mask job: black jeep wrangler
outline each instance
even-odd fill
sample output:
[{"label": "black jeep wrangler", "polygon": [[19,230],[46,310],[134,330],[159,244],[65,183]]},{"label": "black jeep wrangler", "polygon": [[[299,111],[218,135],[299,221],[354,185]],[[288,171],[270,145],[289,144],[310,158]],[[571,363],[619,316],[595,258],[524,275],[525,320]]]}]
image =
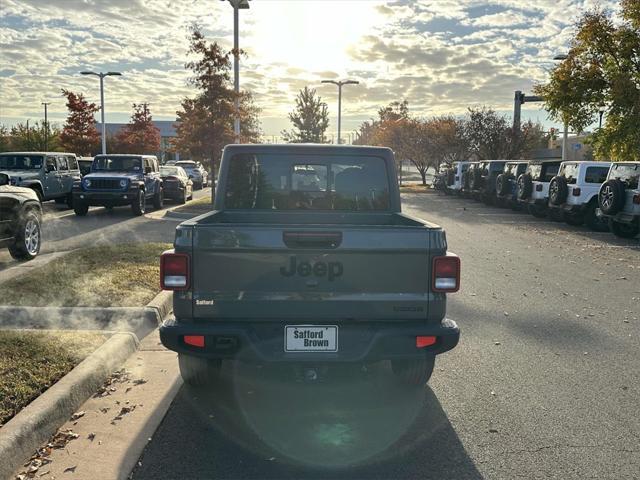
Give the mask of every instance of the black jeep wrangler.
[{"label": "black jeep wrangler", "polygon": [[0,248],[7,248],[12,257],[17,260],[30,260],[36,257],[40,250],[41,242],[41,225],[42,213],[41,204],[37,194],[33,189],[14,186],[9,185],[9,176],[0,172]]}]

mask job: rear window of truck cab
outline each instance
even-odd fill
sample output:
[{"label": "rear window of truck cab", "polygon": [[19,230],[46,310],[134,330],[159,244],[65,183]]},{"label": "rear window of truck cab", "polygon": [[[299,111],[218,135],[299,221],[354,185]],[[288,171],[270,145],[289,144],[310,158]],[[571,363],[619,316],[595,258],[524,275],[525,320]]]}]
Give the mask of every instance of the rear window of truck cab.
[{"label": "rear window of truck cab", "polygon": [[335,156],[271,154],[237,154],[230,159],[226,180],[225,209],[290,210],[376,211],[389,209],[389,182],[385,162],[381,157],[358,156]]}]

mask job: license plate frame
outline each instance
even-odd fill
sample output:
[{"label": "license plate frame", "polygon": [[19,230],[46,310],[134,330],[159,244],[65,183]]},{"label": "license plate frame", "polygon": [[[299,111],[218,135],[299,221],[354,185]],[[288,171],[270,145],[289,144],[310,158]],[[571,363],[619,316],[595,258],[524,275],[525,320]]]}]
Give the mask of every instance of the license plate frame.
[{"label": "license plate frame", "polygon": [[[286,325],[284,329],[284,351],[287,353],[337,353],[339,350],[339,329],[337,325],[314,325],[307,324],[303,325]],[[301,336],[300,338],[296,338],[294,334],[296,330]],[[305,340],[308,340],[312,345],[305,346]],[[326,342],[326,345],[317,344],[319,342]],[[323,333],[319,337],[317,333]]]}]

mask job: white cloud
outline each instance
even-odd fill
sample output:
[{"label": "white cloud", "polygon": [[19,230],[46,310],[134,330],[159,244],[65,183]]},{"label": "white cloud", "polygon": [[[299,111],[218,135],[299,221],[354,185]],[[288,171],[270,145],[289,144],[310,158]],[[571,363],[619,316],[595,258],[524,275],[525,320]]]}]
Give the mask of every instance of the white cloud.
[{"label": "white cloud", "polygon": [[[336,89],[320,85],[321,79],[349,76],[361,81],[360,86],[345,88],[344,114],[352,118],[372,117],[381,105],[406,96],[418,114],[462,113],[469,104],[485,103],[497,108],[510,109],[513,89],[530,90],[534,83],[544,80],[554,54],[566,50],[575,21],[584,9],[593,7],[595,0],[490,0],[418,0],[369,1],[355,0],[307,0],[303,1],[253,0],[250,10],[241,11],[241,47],[249,54],[242,62],[242,86],[253,90],[266,118],[265,131],[278,134],[282,120],[290,109],[297,90],[307,85],[315,87],[335,111]],[[91,101],[99,101],[97,80],[77,75],[83,69],[123,70],[124,77],[106,79],[107,119],[123,120],[129,115],[131,102],[149,101],[155,117],[173,118],[183,96],[193,94],[184,65],[187,60],[187,27],[195,21],[202,25],[209,40],[217,40],[228,50],[232,43],[232,10],[226,2],[191,0],[0,0],[0,121],[38,117],[42,100],[52,100],[51,118],[61,120],[66,116],[60,88],[84,92]],[[614,7],[615,0],[602,0],[604,6]]]}]

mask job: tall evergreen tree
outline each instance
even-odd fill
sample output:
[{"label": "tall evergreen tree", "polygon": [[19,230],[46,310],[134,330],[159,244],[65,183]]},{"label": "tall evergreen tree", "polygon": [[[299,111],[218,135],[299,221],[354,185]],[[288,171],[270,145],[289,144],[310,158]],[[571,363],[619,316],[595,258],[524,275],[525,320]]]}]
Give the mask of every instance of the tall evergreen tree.
[{"label": "tall evergreen tree", "polygon": [[289,118],[294,128],[290,131],[283,131],[282,134],[286,142],[291,143],[327,143],[327,139],[325,133],[329,125],[328,110],[327,104],[322,101],[321,97],[317,96],[316,90],[306,87],[296,96],[296,107],[294,111],[289,114]]}]

